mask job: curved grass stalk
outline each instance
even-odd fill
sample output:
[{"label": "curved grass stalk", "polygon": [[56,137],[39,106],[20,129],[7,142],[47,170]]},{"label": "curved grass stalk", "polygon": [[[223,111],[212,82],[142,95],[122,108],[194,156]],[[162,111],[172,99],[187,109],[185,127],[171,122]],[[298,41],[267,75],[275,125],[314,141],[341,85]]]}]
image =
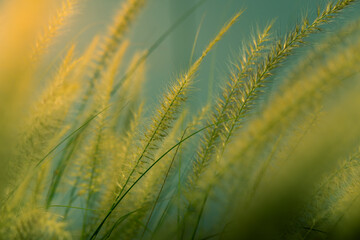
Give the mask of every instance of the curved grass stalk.
[{"label": "curved grass stalk", "polygon": [[[118,218],[115,223],[104,235],[101,239],[102,240],[104,240],[109,239],[112,234],[117,227],[129,217],[134,214],[135,214],[140,211],[145,211],[151,207],[147,203],[141,207],[127,213]],[[169,199],[160,199],[159,202],[167,201]],[[121,234],[120,232],[121,236],[123,236],[122,233]]]},{"label": "curved grass stalk", "polygon": [[[174,86],[164,98],[161,108],[158,113],[154,118],[153,125],[150,129],[147,135],[147,142],[144,147],[140,155],[134,168],[130,174],[124,185],[123,189],[118,196],[116,201],[111,208],[108,213],[93,234],[91,239],[95,239],[100,230],[107,219],[120,202],[125,195],[121,195],[123,191],[126,187],[133,175],[136,170],[138,165],[142,159],[151,150],[155,147],[156,142],[160,140],[167,135],[166,131],[169,127],[169,125],[172,121],[173,116],[184,101],[186,96],[186,93],[191,83],[192,79],[200,66],[201,62],[212,48],[222,37],[229,28],[234,24],[237,19],[241,14],[241,12],[233,17],[230,22],[223,27],[215,38],[207,47],[202,54],[183,77],[178,80],[178,84]],[[128,192],[130,188],[125,191],[124,194]]]},{"label": "curved grass stalk", "polygon": [[[197,60],[190,68],[187,73],[183,75],[179,80],[178,78],[178,83],[170,89],[168,93],[164,97],[164,101],[162,101],[161,106],[157,113],[153,119],[153,123],[151,127],[146,135],[145,144],[141,152],[136,164],[135,168],[133,169],[124,185],[124,189],[132,177],[138,166],[143,158],[147,158],[151,160],[153,158],[150,156],[146,156],[150,153],[156,148],[156,142],[160,142],[167,134],[167,130],[170,126],[170,124],[173,120],[174,116],[178,110],[178,109],[185,100],[187,92],[191,84],[193,78],[199,68],[202,61],[215,44],[217,42],[218,42],[225,33],[237,19],[241,13],[238,13],[232,18],[230,22],[223,27],[219,33],[215,38],[207,47],[202,54]],[[120,193],[119,196],[120,197],[122,193]]]},{"label": "curved grass stalk", "polygon": [[[304,111],[305,106],[314,106],[315,102],[322,98],[324,94],[337,86],[342,80],[347,80],[358,72],[354,66],[358,60],[355,56],[350,57],[351,52],[356,52],[359,50],[357,46],[353,46],[345,51],[341,55],[339,54],[337,59],[333,59],[324,66],[319,69],[317,73],[312,75],[312,77],[305,81],[299,81],[284,93],[283,96],[275,98],[269,108],[265,110],[261,118],[253,121],[246,132],[242,133],[244,139],[241,144],[244,147],[238,148],[239,155],[229,158],[234,160],[241,158],[241,152],[250,150],[257,141],[263,142],[271,136],[267,133],[280,127],[283,128],[286,124],[290,124],[289,120],[295,117],[299,113]],[[297,93],[297,89],[303,89],[303,92]],[[248,143],[246,139],[251,140]]]},{"label": "curved grass stalk", "polygon": [[[213,127],[213,125],[208,125],[206,126],[201,128],[195,131],[183,138],[165,152],[148,167],[129,187],[121,196],[117,201],[119,204],[125,197],[132,189],[148,172],[160,161],[168,154],[184,142],[196,135],[207,129],[211,127]],[[98,226],[98,229],[96,229],[95,234],[90,238],[92,239],[96,238],[101,229],[100,230]],[[111,212],[110,213],[108,211],[107,216],[107,218],[101,222],[103,223],[99,224],[102,226],[115,208],[112,208]],[[229,120],[223,120],[225,121],[229,121],[232,119],[227,119]]]},{"label": "curved grass stalk", "polygon": [[[38,167],[32,168],[33,176],[33,188],[31,195],[32,200],[34,205],[39,205],[43,204],[45,190],[48,186],[48,179],[50,178],[51,168],[51,163],[52,162],[48,161]],[[53,138],[49,143],[49,146],[52,146],[57,143],[63,138],[70,128],[70,126],[65,125]]]},{"label": "curved grass stalk", "polygon": [[268,41],[269,33],[271,27],[271,23],[262,33],[258,35],[256,39],[254,38],[253,46],[250,46],[249,49],[241,61],[241,67],[237,65],[238,73],[233,73],[230,81],[228,85],[224,90],[223,95],[223,99],[218,98],[216,107],[210,122],[214,126],[208,129],[204,138],[193,167],[193,172],[190,178],[190,184],[194,185],[198,178],[209,163],[211,159],[212,155],[218,144],[218,141],[226,130],[228,124],[223,119],[231,118],[231,114],[236,108],[236,102],[239,97],[239,88],[243,79],[247,76],[257,61],[259,56],[264,49],[263,44]]},{"label": "curved grass stalk", "polygon": [[294,30],[294,31],[287,35],[284,40],[278,40],[273,47],[270,53],[266,56],[265,60],[252,75],[250,81],[243,84],[241,92],[242,96],[238,104],[238,109],[236,112],[234,121],[228,127],[228,131],[224,141],[224,146],[226,146],[234,132],[241,119],[248,110],[261,87],[263,87],[265,82],[271,75],[271,71],[279,66],[285,59],[288,56],[294,51],[294,49],[304,44],[305,38],[311,34],[321,30],[320,28],[323,24],[327,23],[338,13],[356,0],[339,0],[335,3],[329,2],[322,12],[318,11],[318,14],[314,21],[310,24],[308,19],[303,19],[301,25],[297,25]]},{"label": "curved grass stalk", "polygon": [[[122,195],[117,201],[117,205],[120,203],[131,190],[152,168],[154,166],[164,157],[170,152],[178,146],[180,145],[187,140],[205,130],[208,128],[214,126],[212,125],[208,125],[206,126],[201,128],[193,132],[187,136],[183,138],[169,149],[157,159],[140,175]],[[95,232],[91,238],[91,239],[95,239],[100,231],[102,226],[115,208],[113,206],[110,211],[107,213],[106,217],[95,231]]]},{"label": "curved grass stalk", "polygon": [[[138,183],[138,186],[132,190],[132,192],[128,195],[126,203],[123,203],[123,208],[118,212],[128,211],[128,209],[135,209],[144,205],[152,205],[156,198],[157,193],[161,187],[161,182],[163,182],[164,176],[169,165],[171,160],[171,156],[165,156],[157,165],[152,171],[148,173],[142,181]],[[119,230],[124,238],[132,239],[136,237],[142,230],[144,224],[138,224],[145,222],[148,213],[147,210],[149,209],[144,209],[144,211],[139,211],[132,217],[127,221],[120,226],[119,225]],[[176,139],[180,129],[184,122],[184,120],[188,113],[185,109],[181,114],[176,120],[171,130],[168,135],[164,140],[161,147],[154,154],[155,159],[175,143]],[[145,223],[144,234],[146,230],[147,231],[151,231]]]},{"label": "curved grass stalk", "polygon": [[[180,146],[179,144],[175,151],[173,156],[169,156],[170,163],[168,164],[167,169],[163,169],[162,168],[161,173],[153,172],[152,174],[156,176],[164,176],[164,179],[161,179],[160,188],[154,196],[155,200],[152,207],[148,218],[147,218],[143,233],[142,234],[141,239],[143,238],[145,234],[149,224],[159,200],[164,188],[165,184],[168,179],[170,175],[170,170],[173,168],[174,162],[179,152],[181,144]],[[203,117],[204,117],[206,111],[202,111],[200,115],[189,124],[183,132],[180,141],[184,138],[187,131],[195,130],[193,129],[201,122]],[[163,150],[167,148],[168,144],[167,144],[158,152],[163,152]],[[179,130],[177,129],[181,126],[176,127],[176,125],[171,132],[175,133],[174,130]],[[169,138],[175,138],[175,134],[172,137],[170,133]],[[178,124],[180,120],[183,120],[179,117]],[[161,165],[164,165],[163,161]],[[202,110],[207,109],[206,107]]]},{"label": "curved grass stalk", "polygon": [[[158,203],[166,182],[169,176],[170,171],[172,167],[178,153],[181,145],[179,144],[176,149],[169,166],[167,172],[165,173],[165,177],[162,183],[159,191],[157,195],[153,205],[150,212],[148,219],[147,218],[146,223],[142,234],[141,239],[143,239],[151,219],[153,215],[155,209]],[[186,130],[185,130],[180,140],[180,141],[183,140],[184,137],[186,133]],[[155,231],[152,233],[152,237],[154,235]],[[164,213],[164,215],[166,211],[165,209]]]},{"label": "curved grass stalk", "polygon": [[88,100],[91,96],[94,90],[96,83],[107,68],[109,64],[113,58],[124,38],[125,33],[129,30],[130,24],[134,21],[140,10],[145,4],[146,0],[127,0],[123,5],[119,12],[115,17],[114,24],[110,27],[108,37],[105,38],[105,42],[101,49],[94,68],[92,71],[84,97],[82,104],[78,108],[79,112],[83,112],[87,105]]},{"label": "curved grass stalk", "polygon": [[[183,152],[186,145],[184,146],[183,144],[179,144],[176,148],[175,152],[173,156],[167,172],[164,180],[161,186],[161,188],[158,194],[157,199],[154,203],[152,210],[150,214],[146,225],[147,226],[150,221],[152,216],[152,212],[154,211],[159,199],[165,184],[168,179],[169,174],[171,169],[177,157],[181,161],[181,156],[177,156],[180,155],[182,151]],[[209,105],[208,105],[204,107],[203,108],[199,114],[190,122],[183,132],[183,133],[179,141],[180,143],[186,137],[186,133],[190,131],[194,131],[197,127],[201,126],[203,120],[207,117],[209,110]],[[152,238],[154,238],[154,235],[158,230],[165,218],[167,211],[170,207],[170,206],[176,197],[179,197],[181,190],[181,184],[180,186],[181,178],[181,163],[180,161],[179,163],[179,173],[178,188],[176,194],[171,198],[162,214],[158,223],[156,226],[154,232],[153,230]],[[143,235],[144,234],[146,229],[146,226]]]},{"label": "curved grass stalk", "polygon": [[[240,98],[242,92],[238,90],[240,89],[244,79],[246,79],[251,72],[253,67],[257,64],[258,59],[266,47],[264,45],[269,39],[269,34],[272,24],[269,24],[263,31],[253,38],[253,43],[249,47],[249,49],[244,50],[244,54],[239,65],[236,65],[237,73],[233,72],[230,81],[222,93],[224,99],[218,99],[216,109],[210,122],[213,123],[213,127],[208,129],[204,138],[196,159],[193,166],[193,171],[190,176],[189,180],[190,186],[188,191],[192,191],[202,173],[211,161],[214,152],[219,151],[219,139],[224,138],[228,130],[228,126],[234,119],[230,121],[223,121],[226,119],[233,119],[237,109],[237,102]],[[196,219],[195,227],[191,237],[193,239],[195,238],[196,234],[208,196],[209,189],[205,195],[205,200],[202,201],[202,206],[199,211],[200,212]],[[184,233],[186,220],[184,218],[183,231]],[[189,201],[188,210],[189,210],[191,204]],[[225,144],[221,147],[225,148]]]},{"label": "curved grass stalk", "polygon": [[[89,125],[89,124],[101,114],[109,109],[112,105],[109,105],[93,115],[92,115],[84,121],[82,125],[81,125],[69,134],[50,150],[38,163],[35,167],[38,167],[53,153],[63,144],[67,142],[67,144],[65,148],[66,150],[62,156],[63,161],[59,163],[54,173],[55,175],[50,186],[47,196],[46,207],[48,209],[52,201],[59,183],[68,164],[75,151],[78,147],[79,142],[81,141],[82,133]],[[78,186],[80,178],[78,177],[70,192],[69,202],[68,205],[70,206],[75,199],[74,195]],[[68,208],[64,215],[64,221],[67,217],[68,213]]]},{"label": "curved grass stalk", "polygon": [[[231,162],[220,164],[213,163],[211,167],[212,171],[208,170],[206,175],[203,177],[199,187],[205,191],[209,190],[219,182],[221,182],[222,177],[226,175],[227,177],[231,176],[230,172],[236,175],[239,173],[232,171],[235,169],[240,169],[236,163],[241,158],[243,167],[250,173],[250,163],[252,154],[256,154],[257,148],[270,139],[272,135],[269,131],[277,131],[287,126],[295,116],[304,111],[306,105],[311,108],[314,101],[319,99],[324,94],[325,88],[329,91],[335,87],[339,81],[350,78],[357,72],[354,66],[358,60],[354,55],[350,58],[351,53],[357,52],[359,49],[355,45],[348,49],[338,58],[329,62],[316,74],[311,75],[311,80],[303,82],[298,82],[290,89],[285,90],[285,95],[272,102],[271,107],[264,112],[263,117],[253,121],[243,134],[241,139],[231,152],[237,154],[227,157]],[[300,94],[298,89],[304,89]],[[239,177],[234,178],[239,179]]]},{"label": "curved grass stalk", "polygon": [[[76,148],[81,134],[88,124],[100,114],[98,112],[95,117],[91,117],[85,120],[83,125],[76,129],[65,138],[38,162],[37,167],[52,153],[61,145],[67,141],[65,148],[65,150],[61,155],[60,160],[57,165],[53,173],[50,186],[47,194],[46,209],[50,205],[52,201],[58,186],[61,180],[71,158]],[[74,77],[76,79],[81,79],[84,75],[85,70],[92,58],[95,50],[99,40],[98,36],[94,38],[81,58],[80,63],[75,70]],[[75,126],[77,124],[72,124]]]},{"label": "curved grass stalk", "polygon": [[[152,126],[148,132],[146,142],[142,150],[134,168],[127,179],[122,190],[108,213],[95,231],[91,238],[94,239],[107,219],[123,198],[122,194],[130,181],[134,177],[133,175],[137,170],[141,160],[145,157],[150,161],[154,158],[148,155],[156,148],[156,143],[162,140],[167,134],[166,130],[170,127],[169,125],[172,121],[174,116],[183,102],[185,101],[187,91],[190,86],[193,77],[205,57],[212,48],[235,22],[242,12],[239,12],[223,27],[213,41],[211,41],[200,57],[190,68],[187,73],[178,80],[178,84],[173,87],[165,96],[157,115],[154,117]],[[128,192],[128,188],[124,194]],[[142,165],[147,162],[142,162]]]},{"label": "curved grass stalk", "polygon": [[202,5],[209,0],[200,0],[200,1],[187,11],[174,22],[157,40],[148,48],[138,60],[124,75],[117,84],[115,84],[112,94],[113,95],[119,90],[122,84],[126,79],[131,77],[137,70],[140,65],[162,44],[173,31],[193,13]]},{"label": "curved grass stalk", "polygon": [[[108,107],[106,107],[106,108],[92,116],[83,123],[82,125],[72,132],[57,144],[36,164],[35,168],[37,168],[53,153],[64,143],[76,134],[83,130],[88,124],[100,114],[104,111],[107,110]],[[7,196],[6,201],[13,197],[15,191],[18,191],[18,188],[22,186],[21,185],[17,185],[12,192]],[[24,182],[26,182],[25,180]]]},{"label": "curved grass stalk", "polygon": [[[149,49],[138,61],[131,70],[129,70],[126,76],[130,76],[134,73],[138,66],[140,66],[143,61],[167,38],[176,28],[178,26],[189,16],[200,6],[207,0],[202,0],[188,11],[182,16],[162,35],[159,38]],[[95,118],[102,113],[102,111],[92,116],[83,123],[79,128],[75,130],[67,137],[57,145],[42,159],[41,159],[37,165],[38,166],[53,152],[61,145],[71,137],[76,134],[79,136],[77,133],[85,127]],[[64,167],[61,167],[56,177],[55,185],[51,188],[52,192],[49,196],[48,201],[48,205],[49,205],[53,197],[56,190],[57,186],[60,181],[62,174],[60,174],[64,172]],[[98,42],[96,37],[91,45],[91,46],[87,52],[84,57],[86,59],[90,59],[93,51],[90,49],[94,49]],[[68,153],[68,157],[60,159],[70,159],[71,153],[74,151],[70,151],[70,156]],[[61,166],[67,166],[66,162],[65,164],[61,164]],[[65,148],[69,150],[69,145]],[[71,140],[68,145],[73,143]],[[114,89],[117,89],[116,85]],[[70,202],[72,198],[71,197]]]},{"label": "curved grass stalk", "polygon": [[202,25],[205,17],[205,15],[203,15],[200,22],[197,30],[195,36],[193,46],[191,51],[189,63],[191,64],[193,60],[194,55],[196,46],[198,39],[198,38],[200,31]]},{"label": "curved grass stalk", "polygon": [[[126,178],[135,165],[136,152],[138,145],[138,138],[140,135],[139,127],[141,123],[143,112],[143,104],[141,104],[132,118],[129,128],[123,133],[120,136],[114,135],[108,150],[112,153],[110,162],[107,169],[105,170],[108,174],[107,182],[104,184],[105,190],[101,197],[101,207],[107,210],[112,205],[122,188],[122,184],[125,182]],[[104,227],[105,232],[109,231],[109,229],[113,229],[116,224],[119,217],[124,211],[131,210],[138,207],[142,201],[138,200],[134,200],[129,203],[127,208],[117,211],[108,219],[107,223]],[[99,213],[97,217],[101,218],[104,212]],[[129,161],[130,158],[133,161]]]},{"label": "curved grass stalk", "polygon": [[137,129],[139,128],[141,121],[143,113],[143,104],[141,104],[135,113],[130,123],[129,129],[123,134],[119,137],[115,136],[111,147],[113,152],[115,152],[109,165],[108,171],[110,176],[109,178],[110,182],[106,184],[106,188],[105,192],[102,197],[103,201],[102,205],[105,207],[111,205],[116,197],[118,195],[122,188],[121,184],[123,183],[127,175],[126,170],[130,171],[135,163],[132,163],[126,160],[135,158],[133,153],[136,149],[136,141],[139,134]]},{"label": "curved grass stalk", "polygon": [[[287,84],[275,95],[270,96],[268,105],[262,106],[252,120],[248,117],[255,108],[262,91],[266,89],[275,71],[306,39],[355,0],[333,0],[310,22],[305,18],[283,39],[270,44],[270,25],[253,37],[253,42],[244,49],[242,59],[237,59],[228,82],[211,113],[207,126],[187,126],[180,139],[172,139],[179,134],[182,111],[204,58],[240,15],[235,16],[208,45],[196,61],[192,62],[196,41],[193,46],[190,65],[166,91],[147,122],[134,112],[142,109],[137,85],[143,85],[143,63],[152,52],[143,52],[125,71],[123,78],[116,80],[121,48],[127,45],[124,35],[146,0],[124,0],[126,4],[99,50],[99,54],[93,59],[93,52],[97,47],[99,38],[95,38],[88,52],[74,61],[74,47],[70,51],[57,75],[78,94],[72,95],[65,113],[60,112],[59,121],[52,122],[53,116],[33,114],[34,119],[23,118],[20,113],[28,103],[20,103],[29,98],[27,88],[49,73],[35,73],[36,67],[30,61],[31,43],[36,41],[36,34],[31,34],[46,16],[36,16],[27,23],[22,19],[0,26],[0,64],[0,111],[4,114],[0,119],[0,192],[5,187],[7,199],[0,198],[0,235],[5,238],[68,239],[72,230],[73,237],[96,239],[146,237],[153,238],[254,238],[265,239],[270,236],[316,238],[318,232],[324,236],[346,237],[343,231],[348,230],[352,235],[360,215],[356,211],[360,205],[358,191],[360,186],[356,178],[360,165],[350,164],[338,165],[358,143],[360,114],[358,110],[360,103],[358,78],[360,58],[358,26],[351,26],[339,31],[342,41],[333,36],[307,57],[313,66],[300,62],[291,77],[291,84]],[[14,162],[15,157],[21,160],[33,158],[30,168],[24,165],[26,173],[15,177],[15,189],[10,191],[7,177],[2,176],[8,169],[7,162]],[[294,130],[308,120],[307,116],[324,103],[327,111],[319,121],[320,125],[313,126],[300,137]],[[45,128],[39,140],[30,136],[28,142],[14,134],[22,130],[17,127],[23,119],[33,122],[34,129]],[[39,52],[32,56],[39,60],[64,21],[59,12],[58,21],[39,47]],[[59,96],[53,104],[44,94],[48,110],[67,102],[69,93],[62,94],[62,86],[55,86],[52,90]],[[49,10],[47,0],[37,0],[30,4],[25,0],[14,0],[14,7],[21,3],[40,14],[45,11],[34,8],[40,7]],[[185,15],[149,48],[153,52],[187,16]],[[23,5],[12,11],[27,16]],[[188,14],[207,1],[198,0]],[[36,149],[35,155],[27,154],[25,147]],[[236,139],[234,134],[241,126],[243,130]],[[319,194],[316,183],[323,184]],[[17,142],[21,151],[12,148]],[[62,0],[60,2],[76,2],[80,0]],[[185,141],[191,148],[184,149]],[[90,77],[84,77],[84,73],[90,73]],[[17,23],[25,24],[16,28]],[[93,66],[87,64],[94,60]]]},{"label": "curved grass stalk", "polygon": [[124,198],[132,189],[148,172],[165,156],[179,145],[183,143],[183,142],[199,133],[209,127],[211,126],[207,126],[196,131],[184,138],[176,144],[173,146],[162,155],[145,170],[134,182],[121,196],[117,201],[115,207],[112,207],[110,211],[107,214],[105,219],[103,219],[101,223],[94,233],[90,239],[95,239],[100,231],[102,226],[113,211],[115,208]]},{"label": "curved grass stalk", "polygon": [[[354,1],[347,0],[343,1],[340,0],[334,4],[330,2],[322,12],[319,11],[316,19],[310,24],[308,20],[304,19],[301,25],[297,25],[294,31],[285,37],[284,41],[278,40],[275,45],[265,59],[265,61],[252,73],[250,73],[250,81],[244,82],[240,88],[240,98],[237,99],[235,110],[231,113],[234,120],[225,128],[227,132],[224,135],[223,144],[222,148],[224,149],[233,133],[246,112],[248,111],[260,89],[264,85],[264,81],[270,76],[272,70],[281,64],[287,56],[291,54],[294,49],[304,43],[304,39],[312,33],[319,30],[319,27],[330,20],[334,15],[342,10],[347,6]],[[196,162],[194,169],[193,177],[196,181],[202,173],[206,166],[208,156],[211,151],[205,151],[201,160]],[[209,139],[215,138],[216,134],[211,134]],[[212,142],[208,140],[209,146],[212,146]],[[245,69],[238,66],[237,69]],[[196,227],[193,236],[194,238],[196,231]],[[203,205],[200,209],[204,209]],[[200,216],[197,220],[200,221]],[[198,221],[195,225],[198,226]],[[205,204],[206,200],[202,203]],[[256,46],[256,40],[254,45]],[[199,201],[198,199],[194,201]]]},{"label": "curved grass stalk", "polygon": [[[61,156],[62,161],[58,164],[55,171],[54,170],[54,175],[48,191],[46,203],[46,208],[50,208],[49,207],[54,197],[59,184],[62,178],[66,168],[75,151],[78,147],[79,142],[81,142],[81,138],[84,130],[89,126],[89,124],[101,114],[109,109],[110,105],[104,108],[95,114],[91,116],[81,125],[69,134],[50,150],[38,163],[35,167],[38,167],[53,153],[63,144],[67,142],[65,147],[66,151]],[[73,200],[72,195],[74,194],[70,194],[71,196],[69,200],[69,206]],[[71,192],[75,192],[75,189],[72,189]],[[73,187],[77,188],[77,183]]]},{"label": "curved grass stalk", "polygon": [[[86,183],[86,192],[87,194],[85,204],[85,208],[90,208],[96,203],[95,194],[100,191],[100,188],[105,177],[105,173],[101,171],[107,164],[107,141],[110,133],[106,131],[105,127],[106,115],[102,114],[96,119],[98,120],[94,130],[95,133],[93,137],[89,142],[89,146],[86,153],[86,159],[81,168],[84,172],[82,176],[83,177],[89,176],[89,178],[82,179],[82,182]],[[103,109],[105,106],[109,104],[114,81],[117,71],[126,50],[128,46],[128,42],[124,42],[115,55],[113,60],[110,65],[101,82],[96,84],[96,94],[94,106],[95,110]],[[82,236],[84,238],[86,234],[86,230],[90,224],[88,212],[85,210],[83,221]]]}]

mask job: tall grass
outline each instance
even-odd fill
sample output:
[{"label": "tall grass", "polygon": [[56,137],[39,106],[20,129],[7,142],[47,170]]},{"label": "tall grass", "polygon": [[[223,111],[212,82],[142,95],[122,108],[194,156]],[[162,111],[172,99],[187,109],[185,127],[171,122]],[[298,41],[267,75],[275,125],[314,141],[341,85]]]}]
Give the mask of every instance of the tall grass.
[{"label": "tall grass", "polygon": [[[54,65],[45,62],[51,46],[74,13],[81,11],[82,1],[64,0],[59,3],[41,0],[31,1],[15,0],[2,3],[1,14],[6,24],[0,25],[0,139],[0,239],[330,239],[357,239],[359,235],[359,174],[360,98],[359,92],[360,36],[359,19],[352,19],[329,32],[328,24],[335,24],[347,10],[358,4],[356,0],[329,1],[313,18],[302,18],[287,34],[279,35],[273,21],[249,37],[248,43],[241,45],[241,53],[230,59],[231,65],[219,95],[213,95],[214,101],[194,111],[188,104],[189,97],[203,91],[193,88],[203,63],[215,46],[241,17],[241,9],[225,24],[197,57],[195,50],[201,27],[197,31],[190,62],[188,69],[178,66],[182,74],[165,86],[158,103],[149,103],[144,87],[150,76],[147,72],[154,64],[149,56],[199,5],[206,4],[206,0],[198,1],[168,29],[147,49],[139,49],[134,53],[128,49],[137,41],[127,34],[144,6],[153,2],[142,0],[125,0],[119,9],[107,33],[95,36],[81,52],[75,42],[70,42],[61,60]],[[39,81],[39,76],[44,76],[45,82]]]}]

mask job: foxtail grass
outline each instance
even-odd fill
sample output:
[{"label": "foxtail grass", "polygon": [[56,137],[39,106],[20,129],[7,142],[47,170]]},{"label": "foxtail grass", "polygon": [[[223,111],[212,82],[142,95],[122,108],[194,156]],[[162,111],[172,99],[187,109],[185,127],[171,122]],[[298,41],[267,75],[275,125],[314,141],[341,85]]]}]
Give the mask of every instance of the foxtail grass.
[{"label": "foxtail grass", "polygon": [[[272,21],[249,37],[238,54],[230,51],[229,69],[226,73],[214,74],[222,54],[213,54],[210,68],[205,61],[217,44],[237,21],[243,10],[234,15],[196,57],[206,19],[204,16],[195,34],[189,62],[175,80],[158,88],[153,79],[154,58],[150,57],[185,20],[208,1],[197,1],[146,48],[146,41],[129,34],[142,9],[151,9],[153,3],[143,0],[124,0],[106,34],[96,34],[85,48],[71,41],[67,46],[67,52],[59,54],[63,60],[48,63],[44,60],[52,57],[52,45],[69,24],[69,19],[85,1],[63,0],[58,5],[42,0],[31,1],[15,0],[1,4],[1,16],[8,21],[0,26],[0,143],[0,238],[11,239],[272,239],[353,239],[358,236],[359,184],[359,95],[360,31],[357,19],[339,19],[347,8],[357,8],[357,0],[328,1],[313,18],[303,18],[286,34],[278,37],[276,21]],[[192,101],[191,96],[204,90],[196,88],[196,81],[203,78],[201,69],[210,72],[207,104]],[[156,88],[159,92],[158,102],[153,103],[149,90]],[[214,81],[221,83],[220,78],[225,80],[217,96]],[[338,22],[335,28],[324,26]],[[239,36],[234,28],[231,37]]]}]

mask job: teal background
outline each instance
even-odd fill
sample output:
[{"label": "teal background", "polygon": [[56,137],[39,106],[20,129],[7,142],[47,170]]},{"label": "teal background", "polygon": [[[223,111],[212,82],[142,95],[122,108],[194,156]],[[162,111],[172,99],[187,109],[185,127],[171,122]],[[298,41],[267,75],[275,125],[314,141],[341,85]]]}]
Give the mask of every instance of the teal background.
[{"label": "teal background", "polygon": [[[167,38],[150,57],[147,62],[147,82],[144,94],[150,104],[158,99],[165,87],[189,66],[189,60],[197,29],[201,25],[194,58],[198,57],[205,46],[216,34],[227,20],[231,18],[237,11],[245,10],[239,20],[216,46],[214,50],[206,58],[197,77],[190,103],[195,108],[205,104],[208,99],[213,99],[219,88],[227,77],[230,63],[241,51],[242,45],[247,43],[249,38],[257,28],[261,29],[272,20],[276,20],[273,30],[273,37],[276,39],[291,30],[296,23],[300,21],[302,16],[307,15],[311,20],[315,17],[318,6],[323,6],[328,1],[304,0],[208,0],[200,7]],[[131,47],[128,52],[124,66],[129,62],[133,53],[139,50],[145,50],[180,16],[194,5],[198,1],[190,0],[148,0],[147,4],[136,21],[132,26],[128,36],[131,41]],[[73,18],[68,30],[63,38],[67,40],[75,39],[79,44],[79,49],[83,49],[96,33],[106,33],[108,25],[112,23],[113,17],[124,1],[108,0],[88,0],[80,4],[77,15]],[[353,8],[340,15],[344,21],[357,15],[360,9]],[[335,26],[325,28],[331,31]],[[297,54],[302,55],[302,49]],[[124,68],[119,74],[122,75]]]}]

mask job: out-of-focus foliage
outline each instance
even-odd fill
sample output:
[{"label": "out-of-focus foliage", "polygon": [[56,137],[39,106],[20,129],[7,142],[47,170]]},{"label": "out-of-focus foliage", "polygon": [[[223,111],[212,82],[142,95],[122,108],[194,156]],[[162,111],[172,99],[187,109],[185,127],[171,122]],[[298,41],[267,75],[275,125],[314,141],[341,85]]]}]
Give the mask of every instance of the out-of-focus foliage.
[{"label": "out-of-focus foliage", "polygon": [[[74,40],[68,44],[65,53],[61,53],[61,61],[47,62],[50,47],[64,29],[71,27],[69,19],[87,3],[79,0],[45,1],[12,0],[2,2],[0,30],[0,193],[0,239],[275,239],[359,239],[360,195],[360,124],[360,19],[349,19],[330,31],[327,26],[341,21],[340,16],[358,4],[356,0],[330,1],[319,9],[315,17],[304,17],[286,34],[278,35],[274,21],[254,32],[240,48],[241,54],[231,52],[230,69],[223,77],[226,81],[218,92],[194,87],[202,65],[216,45],[242,16],[243,10],[231,17],[197,56],[197,42],[201,27],[197,30],[189,67],[179,66],[180,74],[165,87],[155,105],[144,93],[145,81],[151,81],[146,71],[155,65],[148,57],[206,0],[199,0],[147,49],[138,48],[134,55],[128,48],[138,39],[131,39],[128,34],[144,7],[154,3],[144,0],[124,0],[106,34],[95,35],[81,51]],[[211,100],[206,105],[190,106],[188,100],[191,95],[211,93]],[[306,53],[298,54],[298,49]]]}]

